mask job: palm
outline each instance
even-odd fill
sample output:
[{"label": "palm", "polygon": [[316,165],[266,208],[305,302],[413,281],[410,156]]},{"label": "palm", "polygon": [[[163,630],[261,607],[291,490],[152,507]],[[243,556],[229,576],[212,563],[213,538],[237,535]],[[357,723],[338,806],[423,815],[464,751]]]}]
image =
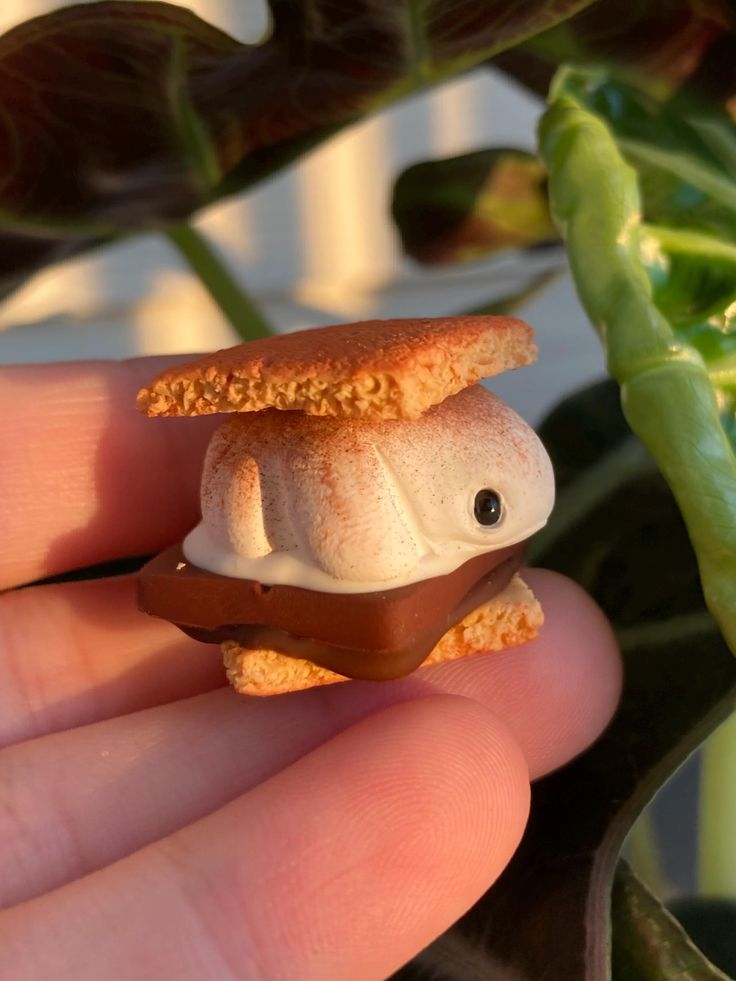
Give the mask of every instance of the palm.
[{"label": "palm", "polygon": [[[615,704],[619,679],[612,638],[598,611],[571,584],[548,573],[530,575],[548,616],[542,637],[522,650],[442,666],[390,684],[352,683],[264,701],[241,699],[224,688],[217,652],[136,611],[131,578],[39,586],[0,595],[0,856],[0,976],[99,978],[352,977],[387,976],[457,918],[498,876],[516,846],[526,818],[529,780],[576,754],[602,729]],[[0,387],[0,442],[6,459],[0,471],[0,588],[10,588],[68,568],[157,549],[180,536],[195,520],[197,473],[212,421],[150,423],[131,409],[137,386],[161,367],[160,359],[139,362],[3,369]]]}]

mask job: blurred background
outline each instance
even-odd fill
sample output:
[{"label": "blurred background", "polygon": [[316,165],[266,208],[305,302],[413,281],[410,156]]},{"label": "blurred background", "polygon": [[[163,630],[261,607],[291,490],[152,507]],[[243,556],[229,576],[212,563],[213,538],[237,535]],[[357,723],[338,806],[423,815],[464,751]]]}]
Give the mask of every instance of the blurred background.
[{"label": "blurred background", "polygon": [[[371,317],[419,316],[458,313],[520,288],[533,275],[562,261],[560,252],[424,272],[402,257],[388,210],[393,180],[407,165],[494,145],[533,149],[542,102],[508,82],[500,73],[479,69],[429,93],[413,97],[371,119],[354,126],[248,196],[230,200],[207,211],[195,224],[218,247],[232,270],[281,331]],[[151,234],[45,270],[0,307],[0,364],[83,358],[117,358],[149,354],[204,351],[234,343],[236,338],[205,291],[167,241]],[[564,393],[602,374],[601,348],[577,301],[570,278],[564,275],[520,312],[537,329],[541,360],[525,372],[496,379],[491,386],[533,423]],[[256,43],[268,28],[267,6],[260,0],[191,0],[183,5],[240,40]],[[28,18],[68,4],[55,0],[4,0],[0,5],[0,33]]]}]

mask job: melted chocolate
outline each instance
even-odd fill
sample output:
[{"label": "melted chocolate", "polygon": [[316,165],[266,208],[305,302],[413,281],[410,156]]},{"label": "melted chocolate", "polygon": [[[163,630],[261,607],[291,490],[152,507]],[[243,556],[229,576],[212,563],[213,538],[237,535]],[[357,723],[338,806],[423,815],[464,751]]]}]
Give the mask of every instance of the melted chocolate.
[{"label": "melted chocolate", "polygon": [[446,631],[473,610],[504,589],[522,562],[522,544],[472,558],[452,573],[394,589],[358,594],[323,593],[285,585],[267,586],[256,581],[228,578],[191,565],[177,545],[160,554],[143,568],[139,581],[139,606],[144,611],[170,620],[195,639],[213,644],[232,639],[248,649],[269,648],[293,657],[303,658],[348,677],[383,680],[407,674],[419,666]]},{"label": "melted chocolate", "polygon": [[262,648],[275,650],[292,657],[305,659],[350,678],[370,680],[388,680],[409,674],[421,665],[443,635],[453,626],[475,609],[503,590],[521,564],[521,553],[507,559],[486,575],[467,593],[465,598],[440,622],[434,621],[413,640],[404,646],[378,652],[359,647],[344,647],[308,638],[296,637],[277,628],[247,625],[224,631],[244,648],[257,649]]}]

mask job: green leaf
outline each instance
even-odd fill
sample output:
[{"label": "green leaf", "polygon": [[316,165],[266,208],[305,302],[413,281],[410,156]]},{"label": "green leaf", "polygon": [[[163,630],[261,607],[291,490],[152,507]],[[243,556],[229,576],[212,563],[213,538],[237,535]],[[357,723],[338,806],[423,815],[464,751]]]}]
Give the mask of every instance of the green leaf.
[{"label": "green leaf", "polygon": [[644,208],[643,220],[660,225],[674,225],[736,240],[736,187],[733,176],[736,171],[736,128],[728,111],[709,104],[692,103],[681,97],[665,100],[638,89],[600,70],[582,71],[561,71],[555,83],[554,98],[568,98],[584,106],[606,122],[626,160],[636,169]]},{"label": "green leaf", "polygon": [[[405,981],[437,977],[467,981],[522,979],[526,981],[608,981],[610,977],[610,894],[622,844],[638,815],[669,776],[736,705],[736,663],[704,607],[693,550],[673,496],[639,444],[640,463],[617,476],[614,460],[635,441],[620,411],[615,382],[593,386],[563,402],[539,430],[553,460],[561,496],[573,497],[592,472],[610,474],[601,494],[551,538],[543,563],[584,583],[616,627],[625,663],[625,687],[618,713],[599,741],[576,761],[533,785],[531,818],[521,846],[505,873],[480,901],[452,930],[399,975]],[[562,519],[554,512],[551,524]]]},{"label": "green leaf", "polygon": [[703,952],[698,949],[680,924],[661,902],[646,889],[623,861],[617,868],[612,897],[613,977],[618,981],[728,981],[727,976],[706,958]]},{"label": "green leaf", "polygon": [[208,203],[241,190],[277,170],[343,126],[400,97],[465,69],[571,15],[591,0],[541,0],[519,4],[512,17],[502,0],[399,0],[338,4],[323,0],[270,0],[272,30],[261,45],[242,44],[180,6],[143,0],[110,0],[98,3],[64,7],[14,28],[0,39],[0,89],[3,95],[0,129],[0,291],[7,291],[41,266],[118,236],[179,222]]},{"label": "green leaf", "polygon": [[455,263],[475,260],[491,253],[511,248],[526,247],[557,241],[558,236],[550,216],[547,202],[545,170],[536,157],[528,152],[507,148],[493,148],[446,159],[417,164],[404,171],[397,180],[393,191],[392,212],[405,252],[417,261],[427,264]]},{"label": "green leaf", "polygon": [[[736,245],[712,236],[672,227],[643,225],[640,232],[640,254],[653,286],[653,299],[659,309],[665,314],[677,333],[692,343],[708,326],[711,334],[723,337],[731,333],[736,323]],[[721,352],[717,347],[712,352],[705,345],[701,351],[707,361]],[[692,327],[702,328],[694,333]]]}]

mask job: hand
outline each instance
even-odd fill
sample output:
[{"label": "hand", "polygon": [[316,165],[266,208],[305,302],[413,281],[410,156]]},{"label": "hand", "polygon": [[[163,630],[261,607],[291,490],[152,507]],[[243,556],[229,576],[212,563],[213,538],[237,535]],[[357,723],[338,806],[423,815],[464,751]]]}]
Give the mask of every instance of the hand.
[{"label": "hand", "polygon": [[[532,779],[564,763],[588,745],[608,722],[619,694],[620,670],[611,631],[593,603],[573,584],[551,573],[531,572],[529,577],[548,618],[539,639],[519,649],[439,666],[393,683],[348,683],[267,700],[240,698],[226,688],[218,650],[186,639],[173,626],[136,612],[133,577],[37,586],[0,595],[0,976],[11,978],[129,978],[370,978],[389,975],[458,918],[488,887],[507,864],[524,830]],[[47,575],[117,557],[152,552],[181,537],[195,523],[198,474],[204,447],[217,420],[147,420],[132,407],[136,388],[162,368],[164,359],[0,369],[0,589],[13,588]]]}]

